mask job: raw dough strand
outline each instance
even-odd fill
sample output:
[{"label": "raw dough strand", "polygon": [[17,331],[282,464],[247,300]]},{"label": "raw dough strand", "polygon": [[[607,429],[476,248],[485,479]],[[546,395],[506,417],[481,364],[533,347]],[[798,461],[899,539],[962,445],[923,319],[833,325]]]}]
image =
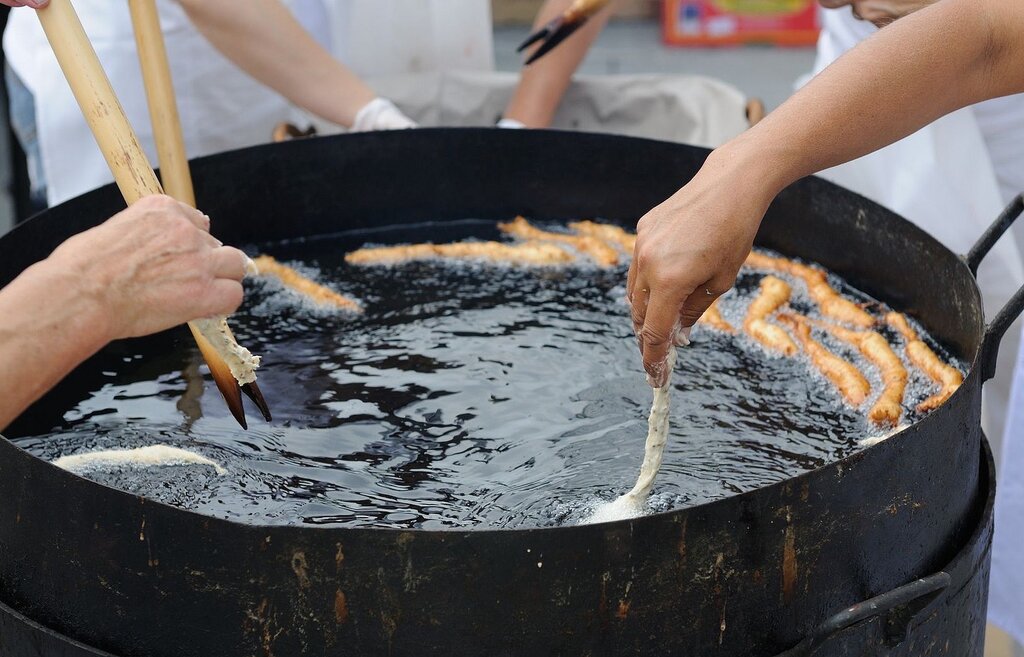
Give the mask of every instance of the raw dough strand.
[{"label": "raw dough strand", "polygon": [[621,520],[636,517],[642,514],[644,505],[649,495],[663,459],[664,448],[667,442],[669,426],[670,396],[671,379],[677,355],[675,348],[668,352],[666,364],[669,373],[664,386],[653,390],[653,400],[648,420],[648,434],[645,442],[644,457],[636,483],[631,490],[612,501],[599,506],[583,523],[588,524]]}]

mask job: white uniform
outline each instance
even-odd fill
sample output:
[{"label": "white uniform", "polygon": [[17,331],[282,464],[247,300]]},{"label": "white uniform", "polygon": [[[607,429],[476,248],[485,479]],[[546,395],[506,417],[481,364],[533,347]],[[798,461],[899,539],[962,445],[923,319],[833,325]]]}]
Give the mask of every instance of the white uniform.
[{"label": "white uniform", "polygon": [[463,71],[486,72],[494,69],[491,9],[488,0],[327,0],[321,0],[326,14],[332,53],[361,77],[368,78],[415,73]]},{"label": "white uniform", "polygon": [[[435,70],[492,70],[493,60],[489,3],[484,0],[285,0],[300,22],[324,45],[361,76]],[[248,76],[214,49],[194,27],[177,1],[157,0],[170,62],[188,154],[191,158],[269,141],[273,126],[296,115],[286,100]],[[36,125],[50,206],[113,180],[52,53],[33,11],[26,9],[13,10],[3,39],[9,65],[31,91],[36,101]],[[153,165],[157,160],[127,3],[114,0],[76,0],[76,9],[132,125]]]},{"label": "white uniform", "polygon": [[[870,197],[920,225],[956,253],[965,253],[1007,202],[1024,189],[1024,94],[978,104],[949,115],[894,145],[853,162],[824,172],[823,176]],[[991,619],[1024,643],[1024,556],[1019,547],[1024,538],[1024,350],[1014,368],[1021,331],[1012,327],[1003,342],[997,378],[985,386],[985,428],[1001,460],[989,612]],[[979,277],[989,319],[1024,282],[1019,244],[1024,245],[1024,223],[1014,228],[1018,239],[1004,238],[988,257]],[[823,31],[818,43],[817,72],[877,29],[869,23],[855,19],[848,8],[823,11]]]},{"label": "white uniform", "polygon": [[[187,151],[191,158],[268,141],[274,125],[288,116],[288,102],[241,71],[219,53],[196,31],[180,6],[171,0],[157,1],[174,80]],[[51,206],[113,180],[32,10],[18,9],[12,11],[4,37],[4,49],[10,66],[32,92],[35,99],[40,154],[47,181],[48,202]],[[78,0],[74,3],[102,64],[152,164],[156,166],[156,153],[127,3],[108,0]]]}]

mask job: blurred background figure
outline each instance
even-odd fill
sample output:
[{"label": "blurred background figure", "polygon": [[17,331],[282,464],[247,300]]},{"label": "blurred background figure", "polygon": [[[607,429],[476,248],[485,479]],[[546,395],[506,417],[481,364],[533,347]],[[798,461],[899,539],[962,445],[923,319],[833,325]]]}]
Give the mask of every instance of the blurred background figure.
[{"label": "blurred background figure", "polygon": [[[597,130],[664,138],[711,146],[737,134],[747,126],[746,98],[737,88],[709,78],[646,75],[569,81],[615,5],[601,12],[556,51],[527,69],[523,76],[495,73],[491,4],[483,0],[408,3],[395,0],[258,0],[239,4],[226,0],[160,0],[158,4],[181,114],[187,151],[191,158],[268,141],[276,126],[290,120],[303,129],[311,123],[319,133],[400,128],[415,125],[494,125],[508,111],[506,125]],[[24,10],[13,12],[4,39],[11,125],[26,156],[31,211],[50,206],[111,181],[33,13]],[[156,158],[127,7],[102,0],[77,0],[76,7],[131,121],[150,157]],[[572,0],[550,0],[535,7],[538,25],[568,9]]]},{"label": "blurred background figure", "polygon": [[[279,0],[251,0],[242,4],[225,0],[159,0],[158,5],[181,116],[187,152],[194,157],[268,141],[274,124],[288,118],[290,102],[346,127],[360,130],[408,127],[413,124],[318,45]],[[4,37],[7,88],[10,95],[11,124],[26,154],[33,202],[53,205],[106,183],[112,179],[32,10],[20,9],[12,12]],[[157,161],[128,6],[101,0],[79,0],[74,4],[127,115],[152,161]]]},{"label": "blurred background figure", "polygon": [[[575,129],[654,137],[712,146],[740,133],[749,123],[746,115],[747,95],[733,84],[707,76],[683,75],[700,70],[700,65],[679,66],[685,58],[681,52],[663,62],[651,62],[651,50],[662,50],[658,24],[647,21],[623,24],[641,32],[611,36],[605,43],[614,53],[610,62],[600,47],[587,71],[576,76],[604,26],[613,15],[655,17],[659,3],[646,1],[616,0],[544,58],[525,69],[516,48],[532,27],[542,25],[572,6],[573,0],[501,1],[465,0],[407,3],[396,0],[319,0],[309,0],[304,12],[310,25],[327,25],[317,30],[334,55],[422,126],[488,126]],[[319,135],[340,131],[338,127],[308,115],[298,120],[298,133],[311,124]]]}]

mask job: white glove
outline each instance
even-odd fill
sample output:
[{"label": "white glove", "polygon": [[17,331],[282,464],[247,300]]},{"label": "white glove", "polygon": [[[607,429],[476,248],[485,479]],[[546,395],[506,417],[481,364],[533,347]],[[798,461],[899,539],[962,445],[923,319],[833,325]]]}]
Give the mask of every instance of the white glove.
[{"label": "white glove", "polygon": [[356,113],[354,122],[349,131],[354,132],[359,132],[379,130],[389,130],[411,128],[417,127],[416,123],[408,117],[389,100],[378,97],[368,103]]},{"label": "white glove", "polygon": [[526,128],[525,124],[515,119],[509,118],[502,118],[497,122],[496,127],[500,128],[515,129],[522,129]]}]

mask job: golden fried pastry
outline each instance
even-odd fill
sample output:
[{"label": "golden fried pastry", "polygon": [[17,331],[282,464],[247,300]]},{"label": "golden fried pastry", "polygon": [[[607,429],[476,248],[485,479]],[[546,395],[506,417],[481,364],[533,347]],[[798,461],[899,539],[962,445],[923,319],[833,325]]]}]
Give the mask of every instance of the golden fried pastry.
[{"label": "golden fried pastry", "polygon": [[874,331],[855,331],[830,323],[817,323],[836,337],[856,348],[880,370],[884,386],[882,392],[869,412],[869,418],[877,425],[897,426],[902,415],[902,405],[908,378],[908,374],[902,362],[882,335]]},{"label": "golden fried pastry", "polygon": [[906,354],[912,364],[927,375],[940,388],[938,392],[919,403],[915,409],[919,412],[927,412],[939,407],[959,388],[963,381],[963,376],[960,371],[941,360],[927,344],[920,339],[903,314],[889,311],[886,315],[886,322],[901,334],[906,341]]},{"label": "golden fried pastry", "polygon": [[896,330],[907,342],[915,341],[920,339],[917,333],[911,326],[905,315],[894,311],[889,311],[885,316],[886,323],[892,328]]},{"label": "golden fried pastry", "polygon": [[268,255],[260,255],[254,261],[261,275],[272,276],[276,278],[284,285],[321,306],[332,306],[342,310],[361,313],[362,309],[359,303],[350,298],[340,294],[304,276],[292,268],[285,265]]},{"label": "golden fried pastry", "polygon": [[869,383],[855,365],[832,353],[812,337],[810,324],[804,317],[782,313],[778,316],[779,320],[789,326],[797,337],[812,364],[835,386],[850,405],[858,407],[864,403],[870,392]]},{"label": "golden fried pastry", "polygon": [[868,328],[874,325],[875,321],[873,317],[856,304],[843,297],[828,283],[826,272],[788,259],[768,256],[752,251],[744,263],[751,268],[787,273],[803,280],[811,297],[818,305],[823,315],[844,323],[850,324],[863,328]]},{"label": "golden fried pastry", "polygon": [[617,265],[620,261],[620,256],[617,250],[602,239],[587,235],[575,235],[541,230],[530,224],[525,218],[518,216],[511,222],[499,223],[498,228],[504,233],[528,240],[535,241],[555,242],[569,246],[582,254],[587,256],[603,267],[609,267]]},{"label": "golden fried pastry", "polygon": [[629,256],[634,252],[637,236],[616,225],[598,223],[588,220],[575,221],[568,224],[569,228],[578,234],[597,238],[609,243],[616,245]]},{"label": "golden fried pastry", "polygon": [[719,298],[715,300],[703,315],[697,322],[701,324],[713,329],[730,334],[735,334],[736,330],[724,318],[721,314],[718,304]]},{"label": "golden fried pastry", "polygon": [[487,242],[465,242],[445,244],[420,244],[360,249],[345,255],[346,262],[359,265],[390,264],[419,260],[442,259],[481,260],[497,263],[519,264],[535,266],[552,266],[574,262],[574,256],[564,248],[549,242],[530,241],[522,244],[511,244],[489,241]]},{"label": "golden fried pastry", "polygon": [[784,281],[774,276],[768,276],[762,278],[759,293],[749,305],[743,328],[756,340],[768,349],[782,353],[788,356],[795,355],[799,350],[796,344],[785,330],[767,321],[768,317],[789,300],[791,292],[790,286]]},{"label": "golden fried pastry", "polygon": [[760,291],[748,308],[746,320],[763,319],[768,317],[789,300],[791,293],[791,287],[784,281],[774,276],[764,276],[760,283]]},{"label": "golden fried pastry", "polygon": [[875,324],[874,318],[861,307],[839,294],[828,282],[826,274],[822,271],[797,263],[793,263],[794,274],[802,278],[806,284],[809,294],[818,305],[823,315],[845,323],[851,324],[863,328],[869,328]]},{"label": "golden fried pastry", "polygon": [[786,356],[794,356],[799,350],[796,344],[784,329],[763,319],[757,319],[744,322],[744,328],[748,334],[761,344],[770,350],[779,352]]},{"label": "golden fried pastry", "polygon": [[747,257],[744,264],[749,267],[757,269],[785,272],[789,271],[788,261],[782,258],[775,258],[756,251],[751,251]]}]

